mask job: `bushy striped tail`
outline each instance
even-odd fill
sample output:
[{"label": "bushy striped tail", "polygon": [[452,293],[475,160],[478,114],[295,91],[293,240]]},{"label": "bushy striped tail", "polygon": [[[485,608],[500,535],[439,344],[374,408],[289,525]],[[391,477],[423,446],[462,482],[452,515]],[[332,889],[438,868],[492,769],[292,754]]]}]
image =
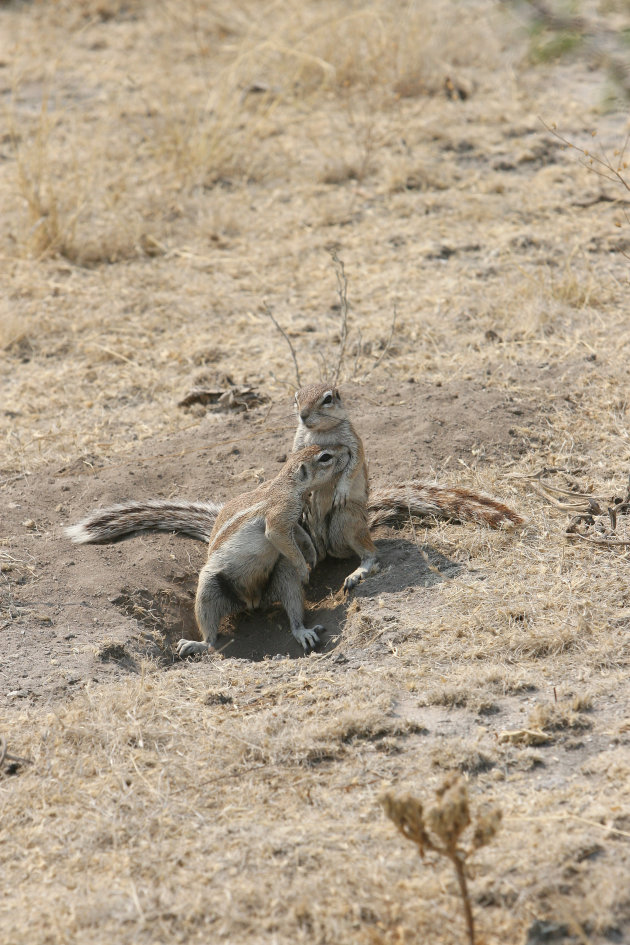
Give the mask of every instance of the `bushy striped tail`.
[{"label": "bushy striped tail", "polygon": [[95,512],[78,524],[65,529],[66,535],[76,543],[92,543],[101,544],[112,543],[148,531],[169,532],[199,540],[207,543],[221,505],[213,502],[190,502],[182,500],[148,500],[116,505]]},{"label": "bushy striped tail", "polygon": [[[504,504],[490,497],[457,487],[445,488],[425,484],[418,481],[410,481],[399,486],[374,488],[368,504],[369,527],[402,524],[411,517],[431,517],[461,522],[472,521],[493,528],[511,528],[524,524],[524,518]],[[108,544],[145,532],[166,532],[187,537],[207,543],[221,505],[213,502],[190,502],[183,500],[146,500],[117,505],[96,511],[79,523],[65,529],[66,535],[76,543]]]},{"label": "bushy striped tail", "polygon": [[410,481],[399,486],[375,488],[370,497],[368,504],[370,526],[402,524],[412,516],[417,517],[427,516],[461,522],[472,521],[494,528],[511,528],[524,524],[524,518],[504,504],[490,497],[462,488],[443,488],[424,484],[418,481]]}]

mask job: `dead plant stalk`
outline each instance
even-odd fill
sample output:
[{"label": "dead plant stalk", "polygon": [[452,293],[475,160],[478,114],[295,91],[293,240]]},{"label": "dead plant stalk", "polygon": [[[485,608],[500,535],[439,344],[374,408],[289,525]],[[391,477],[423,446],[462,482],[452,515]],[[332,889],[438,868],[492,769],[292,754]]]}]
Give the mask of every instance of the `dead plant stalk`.
[{"label": "dead plant stalk", "polygon": [[388,792],[381,800],[385,812],[403,835],[417,845],[419,854],[423,859],[426,849],[450,860],[454,868],[462,901],[469,944],[475,945],[474,919],[466,875],[466,862],[474,852],[491,841],[499,828],[502,812],[496,807],[486,814],[477,816],[472,837],[466,846],[460,844],[460,838],[472,822],[466,786],[461,778],[448,778],[436,792],[436,803],[425,811],[421,801],[410,795],[398,799]]}]

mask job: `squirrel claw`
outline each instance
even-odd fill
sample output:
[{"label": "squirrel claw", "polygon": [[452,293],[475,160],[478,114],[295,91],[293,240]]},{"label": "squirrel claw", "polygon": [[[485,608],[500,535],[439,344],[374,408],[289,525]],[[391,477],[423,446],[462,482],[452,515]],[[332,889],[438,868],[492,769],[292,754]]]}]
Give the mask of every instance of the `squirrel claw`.
[{"label": "squirrel claw", "polygon": [[353,572],[345,578],[343,586],[344,591],[349,591],[359,584],[362,578],[362,575],[358,575]]},{"label": "squirrel claw", "polygon": [[310,652],[310,651],[320,644],[320,640],[318,635],[318,631],[322,632],[325,628],[321,625],[317,625],[311,628],[299,627],[293,630],[293,635],[303,647],[306,653]]},{"label": "squirrel claw", "polygon": [[305,559],[309,568],[312,569],[317,563],[317,554],[314,548],[313,553],[309,552],[305,555]]},{"label": "squirrel claw", "polygon": [[181,659],[194,655],[204,653],[208,651],[209,647],[208,643],[189,640],[184,639],[180,639],[177,644],[176,651],[177,656]]}]

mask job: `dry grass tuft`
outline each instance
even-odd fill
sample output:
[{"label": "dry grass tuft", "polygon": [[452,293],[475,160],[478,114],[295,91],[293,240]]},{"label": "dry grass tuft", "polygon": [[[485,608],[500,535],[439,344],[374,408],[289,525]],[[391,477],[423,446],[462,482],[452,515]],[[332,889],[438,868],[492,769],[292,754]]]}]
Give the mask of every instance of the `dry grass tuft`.
[{"label": "dry grass tuft", "polygon": [[[111,264],[137,254],[139,235],[125,218],[127,214],[127,183],[123,180],[127,171],[115,170],[96,152],[100,146],[84,141],[74,142],[69,153],[64,116],[52,109],[49,101],[45,96],[31,135],[13,132],[17,186],[24,210],[19,229],[13,236],[19,250],[33,257],[58,256],[81,266],[91,266],[104,263]],[[14,113],[12,120],[15,129],[18,121]]]},{"label": "dry grass tuft", "polygon": [[65,174],[64,183],[57,182],[50,155],[50,138],[52,125],[45,100],[34,137],[26,146],[22,143],[16,145],[16,160],[19,190],[24,200],[26,209],[25,232],[20,241],[27,251],[37,257],[47,253],[63,255],[72,261],[76,260],[75,243],[77,221],[82,211],[85,194],[79,184],[78,168],[75,166],[72,176]]},{"label": "dry grass tuft", "polygon": [[529,716],[529,723],[531,727],[551,731],[573,730],[578,731],[592,728],[592,722],[584,716],[583,711],[577,710],[574,705],[581,705],[583,701],[579,699],[569,703],[560,703],[539,704]]}]

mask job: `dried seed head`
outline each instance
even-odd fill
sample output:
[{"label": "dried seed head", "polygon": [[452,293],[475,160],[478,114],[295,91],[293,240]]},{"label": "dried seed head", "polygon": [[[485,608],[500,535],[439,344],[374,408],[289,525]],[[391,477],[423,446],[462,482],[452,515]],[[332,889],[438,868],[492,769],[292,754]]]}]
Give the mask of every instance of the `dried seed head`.
[{"label": "dried seed head", "polygon": [[480,848],[490,843],[499,829],[502,818],[502,812],[498,807],[492,809],[488,812],[479,816],[475,824],[474,831],[471,843],[471,852]]},{"label": "dried seed head", "polygon": [[410,795],[397,798],[388,793],[381,797],[381,803],[386,814],[405,837],[415,842],[418,847],[420,855],[423,856],[425,849],[433,849],[433,845],[428,837],[424,823],[422,802]]},{"label": "dried seed head", "polygon": [[466,787],[464,781],[448,779],[437,793],[440,799],[437,804],[428,810],[426,816],[426,821],[429,827],[443,843],[447,850],[455,850],[459,837],[470,823],[470,812]]}]

